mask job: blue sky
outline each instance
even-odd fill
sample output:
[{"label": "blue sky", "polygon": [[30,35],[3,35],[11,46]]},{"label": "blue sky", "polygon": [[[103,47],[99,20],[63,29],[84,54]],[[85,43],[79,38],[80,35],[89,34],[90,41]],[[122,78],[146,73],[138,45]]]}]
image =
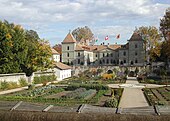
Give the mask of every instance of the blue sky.
[{"label": "blue sky", "polygon": [[[99,38],[98,44],[104,41],[104,37],[107,35],[109,36],[109,40],[107,42],[111,44],[117,43],[120,44],[126,43],[127,39],[129,39],[136,27],[145,26],[155,26],[159,27],[160,18],[164,15],[165,11],[170,5],[170,0],[0,0],[0,19],[3,20],[5,19],[11,22],[22,25],[25,29],[31,29],[37,31],[40,37],[49,40],[51,45],[52,46],[56,44],[61,43],[69,31],[69,30],[73,30],[78,27],[88,26],[91,29],[95,36]],[[116,40],[115,36],[120,33],[120,39]]]}]

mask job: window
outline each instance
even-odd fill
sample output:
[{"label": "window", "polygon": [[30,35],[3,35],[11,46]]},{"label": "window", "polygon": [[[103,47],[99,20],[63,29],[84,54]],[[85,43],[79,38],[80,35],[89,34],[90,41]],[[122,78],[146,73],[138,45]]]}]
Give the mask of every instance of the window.
[{"label": "window", "polygon": [[109,64],[109,59],[107,59],[107,64]]},{"label": "window", "polygon": [[126,52],[124,51],[123,55],[126,56]]},{"label": "window", "polygon": [[116,61],[114,59],[113,63],[116,64]]},{"label": "window", "polygon": [[78,64],[80,64],[80,59],[78,59]]},{"label": "window", "polygon": [[123,65],[123,61],[121,61],[120,64]]},{"label": "window", "polygon": [[136,57],[138,54],[136,51],[135,53]]},{"label": "window", "polygon": [[119,64],[119,60],[117,60],[117,64]]},{"label": "window", "polygon": [[138,48],[137,44],[135,44],[135,48]]},{"label": "window", "polygon": [[111,53],[111,57],[113,57],[113,53]]},{"label": "window", "polygon": [[138,60],[136,58],[135,63],[138,63]]},{"label": "window", "polygon": [[78,52],[78,57],[80,57],[80,52]]},{"label": "window", "polygon": [[67,53],[67,57],[69,57],[69,53]]},{"label": "window", "polygon": [[102,64],[102,61],[100,59],[100,64]]},{"label": "window", "polygon": [[96,52],[96,56],[97,58],[97,54]]},{"label": "window", "polygon": [[67,46],[67,50],[69,50],[69,46]]},{"label": "window", "polygon": [[126,59],[124,59],[124,63],[126,63]]},{"label": "window", "polygon": [[103,58],[103,63],[105,63],[105,60]]},{"label": "window", "polygon": [[109,53],[107,53],[107,57],[109,57]]},{"label": "window", "polygon": [[103,54],[103,58],[105,56],[104,52]]},{"label": "window", "polygon": [[113,59],[111,59],[111,64],[113,64]]}]

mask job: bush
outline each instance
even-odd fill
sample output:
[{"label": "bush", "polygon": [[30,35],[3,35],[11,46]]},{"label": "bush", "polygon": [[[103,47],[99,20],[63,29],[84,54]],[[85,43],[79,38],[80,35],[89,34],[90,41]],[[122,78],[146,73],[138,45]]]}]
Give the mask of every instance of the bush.
[{"label": "bush", "polygon": [[25,80],[27,79],[21,78],[19,81],[20,86],[23,87],[28,85],[27,81]]},{"label": "bush", "polygon": [[118,100],[115,98],[111,99],[110,99],[106,101],[104,105],[105,107],[109,107],[116,108],[118,104]]},{"label": "bush", "polygon": [[20,86],[16,83],[18,82],[8,82],[5,81],[1,82],[1,86],[0,89],[4,90],[9,89],[13,89],[18,87]]},{"label": "bush", "polygon": [[1,83],[1,87],[0,88],[3,90],[7,89],[9,85],[8,82],[4,81],[2,82]]},{"label": "bush", "polygon": [[54,75],[45,75],[38,77],[34,77],[34,82],[32,83],[37,84],[44,83],[56,80],[56,76]]}]

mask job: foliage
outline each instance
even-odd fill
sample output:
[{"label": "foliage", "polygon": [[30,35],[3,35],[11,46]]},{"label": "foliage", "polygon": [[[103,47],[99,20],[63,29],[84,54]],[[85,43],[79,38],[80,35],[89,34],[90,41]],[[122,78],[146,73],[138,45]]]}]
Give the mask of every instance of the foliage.
[{"label": "foliage", "polygon": [[111,98],[113,99],[110,99],[106,101],[105,102],[104,106],[106,107],[110,107],[115,108],[118,106],[118,100],[115,98]]},{"label": "foliage", "polygon": [[28,58],[26,58],[27,52],[27,47],[25,43],[25,33],[23,28],[19,25],[11,24],[6,21],[2,22],[1,20],[0,22],[0,69],[1,67],[0,72],[1,74],[8,73],[17,73],[22,72],[21,68],[21,64],[24,64],[24,60]]},{"label": "foliage", "polygon": [[75,98],[79,99],[83,99],[87,100],[96,94],[96,90],[93,89],[89,89],[91,90],[88,90],[82,93]]},{"label": "foliage", "polygon": [[153,26],[148,26],[150,27],[144,26],[138,28],[134,31],[140,34],[143,38],[145,42],[145,50],[148,50],[151,61],[153,61],[158,57],[160,57],[161,47],[161,42],[160,44],[161,37],[157,28]]},{"label": "foliage", "polygon": [[69,85],[67,88],[67,90],[74,90],[81,87],[84,88],[88,89],[86,90],[92,89],[96,89],[97,91],[102,90],[107,90],[110,88],[108,86],[100,84],[71,84],[73,85]]},{"label": "foliage", "polygon": [[114,74],[104,74],[103,73],[102,78],[107,80],[108,79],[113,79],[117,76]]},{"label": "foliage", "polygon": [[170,39],[166,41],[165,40],[162,44],[162,45],[161,49],[162,47],[161,51],[162,61],[165,61],[165,63],[168,58],[170,59]]},{"label": "foliage", "polygon": [[19,81],[20,86],[23,87],[28,85],[27,81],[25,80],[27,79],[21,78]]},{"label": "foliage", "polygon": [[167,7],[165,14],[161,20],[160,21],[160,30],[162,33],[165,40],[168,40],[168,35],[170,40],[170,6],[168,9]]},{"label": "foliage", "polygon": [[52,62],[51,62],[50,58],[52,55],[51,49],[47,41],[41,40],[39,39],[38,35],[35,31],[31,30],[29,31],[25,30],[19,25],[11,24],[6,21],[2,22],[1,20],[0,23],[0,69],[0,73],[14,73],[25,72],[27,76],[30,76],[34,71],[46,69],[46,68],[50,67]]},{"label": "foliage", "polygon": [[82,39],[87,40],[91,40],[93,36],[93,34],[89,27],[87,26],[83,27],[79,27],[75,29],[74,29],[72,33],[76,40],[79,41]]},{"label": "foliage", "polygon": [[34,79],[33,83],[36,84],[44,83],[52,81],[55,81],[56,80],[56,76],[54,75],[43,75],[41,76],[37,77],[39,76],[34,77]]},{"label": "foliage", "polygon": [[66,94],[67,95],[61,96],[64,98],[71,98],[72,99],[77,97],[82,94],[82,93],[86,91],[86,89],[84,88],[79,88],[71,92]]},{"label": "foliage", "polygon": [[18,82],[14,82],[10,81],[12,82],[2,81],[0,84],[0,89],[2,90],[13,89],[18,87],[20,86],[16,83]]}]

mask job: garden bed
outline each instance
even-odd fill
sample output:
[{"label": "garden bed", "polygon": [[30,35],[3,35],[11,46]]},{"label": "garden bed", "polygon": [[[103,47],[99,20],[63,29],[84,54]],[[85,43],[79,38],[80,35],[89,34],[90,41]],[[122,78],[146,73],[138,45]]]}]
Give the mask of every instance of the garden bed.
[{"label": "garden bed", "polygon": [[169,89],[170,87],[159,87],[161,88],[156,88],[146,89],[148,88],[144,89],[143,89],[146,99],[147,99],[149,104],[152,105],[170,105],[170,93]]}]

